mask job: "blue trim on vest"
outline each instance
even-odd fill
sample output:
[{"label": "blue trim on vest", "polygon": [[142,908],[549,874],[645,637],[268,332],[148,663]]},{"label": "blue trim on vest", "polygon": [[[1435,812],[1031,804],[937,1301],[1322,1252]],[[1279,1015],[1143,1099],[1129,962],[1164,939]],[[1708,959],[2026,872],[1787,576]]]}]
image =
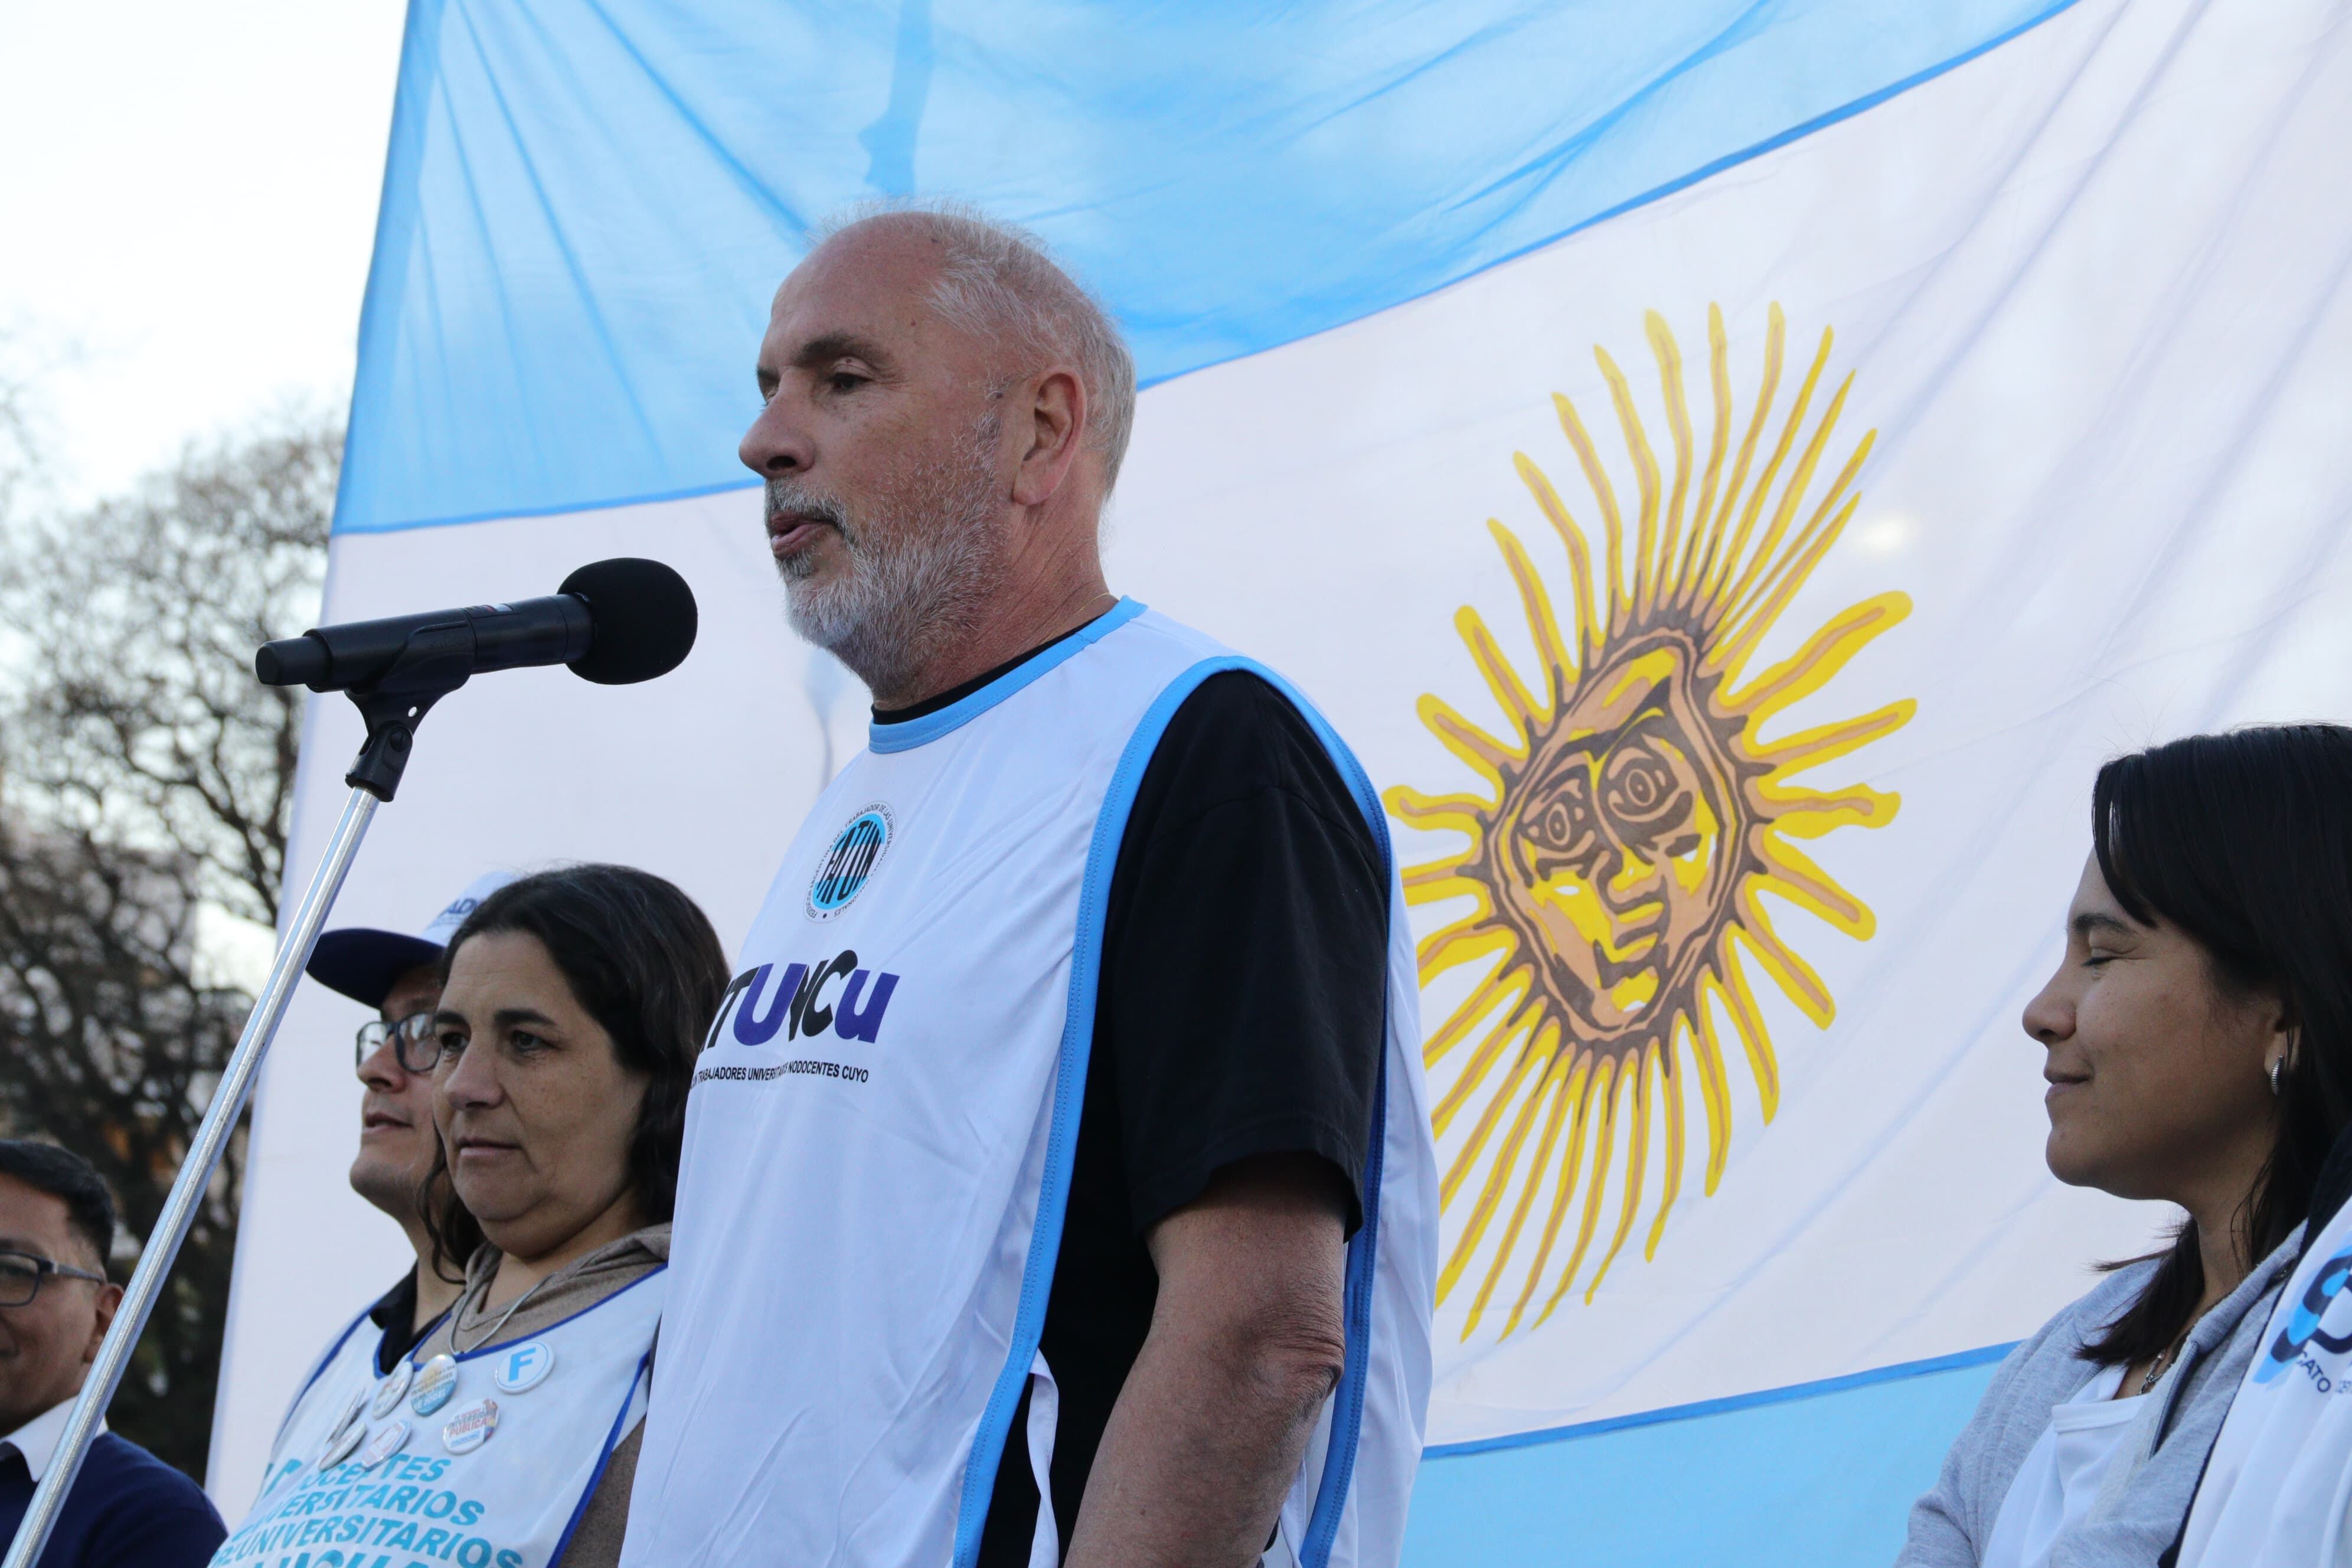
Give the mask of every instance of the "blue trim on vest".
[{"label": "blue trim on vest", "polygon": [[289,1403],[273,1441],[273,1451],[277,1444],[283,1441],[287,1428],[303,1400],[363,1322],[367,1322],[373,1307],[373,1303],[345,1327],[319,1359]]},{"label": "blue trim on vest", "polygon": [[[1219,661],[1210,660],[1181,672],[1149,706],[1121,753],[1096,822],[1081,888],[1065,1027],[1058,1055],[1048,1146],[1037,1215],[1028,1253],[1008,1359],[992,1391],[967,1461],[957,1520],[953,1568],[973,1568],[1011,1420],[1037,1352],[1062,1236],[1091,1046],[1109,889],[1126,826],[1144,773],[1175,710]],[[936,716],[943,719],[974,702],[1002,700],[995,693],[1054,655],[1075,653],[1084,633]],[[1142,612],[1141,604],[1127,600],[1087,630],[1099,633],[1117,616],[1122,624]],[[955,721],[963,723],[985,707]]]},{"label": "blue trim on vest", "polygon": [[[479,1345],[465,1352],[448,1352],[454,1363],[464,1363],[515,1344],[526,1343],[604,1306],[666,1271],[668,1264],[665,1261],[608,1295],[555,1321],[512,1339]],[[410,1352],[408,1359],[415,1363],[417,1354],[430,1341],[430,1335]],[[456,1329],[453,1321],[452,1342],[453,1347]]]},{"label": "blue trim on vest", "polygon": [[[648,1373],[653,1352],[650,1347],[641,1358],[638,1370],[608,1431],[596,1465],[548,1562],[551,1564],[561,1563],[589,1504],[609,1467],[611,1457],[624,1435],[624,1426],[641,1384],[648,1384]],[[615,1298],[639,1281],[632,1281],[632,1286],[613,1293]]]},{"label": "blue trim on vest", "polygon": [[[1362,1223],[1349,1243],[1344,1294],[1345,1363],[1342,1378],[1334,1394],[1331,1435],[1299,1559],[1302,1568],[1326,1568],[1348,1500],[1359,1446],[1370,1355],[1371,1313],[1377,1278],[1378,1231],[1387,1131],[1387,987],[1384,961],[1382,1034],[1374,1099],[1373,1136],[1365,1164]],[[1274,686],[1307,721],[1341,773],[1379,844],[1384,884],[1393,881],[1393,853],[1378,793],[1358,761],[1320,711],[1283,678],[1245,659],[1228,663],[1249,670]],[[1384,910],[1384,935],[1394,910]]]},{"label": "blue trim on vest", "polygon": [[[1147,709],[1120,755],[1095,825],[1081,889],[1065,1028],[1058,1056],[1044,1177],[1007,1361],[992,1388],[966,1464],[957,1518],[953,1568],[973,1568],[1013,1415],[1035,1359],[1062,1237],[1090,1054],[1110,884],[1135,797],[1165,730],[1182,703],[1211,676],[1243,669],[1264,679],[1294,705],[1323,742],[1373,828],[1387,873],[1391,858],[1385,820],[1369,778],[1328,721],[1282,678],[1245,657],[1228,654],[1201,660],[1177,675]],[[1302,1568],[1325,1568],[1348,1494],[1359,1443],[1369,1360],[1381,1183],[1386,1132],[1387,1026],[1384,1018],[1375,1098],[1375,1133],[1366,1164],[1363,1223],[1349,1245],[1344,1300],[1346,1366],[1334,1395],[1332,1433],[1301,1560]],[[1077,636],[940,713],[891,729],[909,729],[959,714],[945,729],[889,749],[905,750],[959,727],[1028,683],[1023,674],[1036,665],[1040,675],[1143,611],[1141,603],[1127,599]]]},{"label": "blue trim on vest", "polygon": [[869,723],[869,749],[879,755],[910,751],[942,737],[965,725],[1143,613],[1146,605],[1131,598],[1122,598],[1115,606],[1090,624],[978,690],[933,713],[900,723]]},{"label": "blue trim on vest", "polygon": [[1326,1568],[1349,1495],[1360,1436],[1369,1371],[1373,1297],[1376,1285],[1380,1197],[1387,1130],[1387,1021],[1384,1014],[1380,1065],[1375,1086],[1372,1142],[1364,1167],[1363,1223],[1349,1242],[1344,1292],[1345,1370],[1334,1395],[1332,1432],[1300,1556],[1301,1568]]}]

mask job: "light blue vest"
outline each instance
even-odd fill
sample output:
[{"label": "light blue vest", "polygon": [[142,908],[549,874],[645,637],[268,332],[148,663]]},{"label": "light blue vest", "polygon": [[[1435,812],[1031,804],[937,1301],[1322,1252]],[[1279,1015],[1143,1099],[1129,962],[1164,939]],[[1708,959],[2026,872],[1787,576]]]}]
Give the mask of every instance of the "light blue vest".
[{"label": "light blue vest", "polygon": [[375,1363],[383,1335],[364,1311],[343,1330],[314,1367],[290,1404],[274,1442],[260,1492],[249,1517],[258,1517],[292,1487],[313,1473],[329,1438],[372,1394],[378,1384]]},{"label": "light blue vest", "polygon": [[373,1354],[380,1338],[363,1318],[340,1341],[298,1400],[279,1437],[260,1500],[212,1558],[213,1568],[410,1568],[413,1563],[473,1568],[550,1568],[568,1542],[614,1447],[643,1418],[649,1358],[667,1286],[667,1270],[656,1268],[577,1314],[532,1334],[457,1356],[455,1384],[436,1401],[423,1394],[416,1353],[389,1380],[375,1378]]},{"label": "light blue vest", "polygon": [[[774,1563],[971,1568],[1016,1404],[1034,1376],[1027,1447],[1041,1476],[1051,1455],[1055,1400],[1037,1348],[1060,1238],[1088,1062],[1108,890],[1134,795],[1169,720],[1203,679],[1251,663],[1130,601],[993,683],[933,715],[882,727],[824,793],[784,858],[702,1058],[689,1106],[659,1371],[636,1477],[625,1561],[632,1568]],[[1347,1368],[1284,1507],[1275,1559],[1385,1568],[1397,1561],[1428,1394],[1438,1204],[1421,1066],[1414,957],[1392,868],[1387,1035],[1362,1226],[1349,1245],[1346,1295]],[[1290,697],[1324,741],[1384,847],[1386,829],[1372,786],[1326,723],[1277,678],[1257,670]],[[1055,1560],[1054,1526],[1042,1518],[1033,1563]]]}]

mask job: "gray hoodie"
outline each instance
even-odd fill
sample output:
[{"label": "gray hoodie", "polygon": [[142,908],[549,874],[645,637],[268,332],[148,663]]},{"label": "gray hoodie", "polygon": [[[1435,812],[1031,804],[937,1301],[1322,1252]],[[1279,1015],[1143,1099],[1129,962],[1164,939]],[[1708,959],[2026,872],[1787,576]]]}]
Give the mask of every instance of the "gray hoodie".
[{"label": "gray hoodie", "polygon": [[[2178,1361],[2123,1439],[2124,1447],[2088,1515],[2053,1545],[2050,1568],[2152,1568],[2176,1538],[2221,1424],[2263,1337],[2271,1308],[2297,1253],[2301,1227],[2195,1325]],[[2053,1407],[2075,1396],[2095,1369],[2077,1353],[2088,1340],[2122,1314],[2157,1269],[2152,1260],[2119,1269],[2054,1317],[2001,1363],[1974,1415],[1948,1454],[1936,1486],[1915,1504],[1896,1568],[1977,1568],[2001,1506],[2026,1457],[2049,1425]]]}]

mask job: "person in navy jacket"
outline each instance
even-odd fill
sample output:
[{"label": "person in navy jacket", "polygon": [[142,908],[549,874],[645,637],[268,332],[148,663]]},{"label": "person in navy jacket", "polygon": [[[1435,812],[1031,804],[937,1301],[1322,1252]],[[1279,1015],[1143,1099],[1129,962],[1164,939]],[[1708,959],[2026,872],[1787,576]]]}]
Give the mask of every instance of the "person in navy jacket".
[{"label": "person in navy jacket", "polygon": [[[116,1221],[110,1196],[89,1163],[61,1148],[31,1141],[0,1140],[0,1542],[12,1541],[57,1453],[73,1404],[121,1300],[122,1290],[105,1277]],[[225,1526],[202,1490],[189,1479],[121,1436],[101,1430],[87,1456],[39,1563],[41,1568],[194,1568],[207,1562],[225,1537]]]}]

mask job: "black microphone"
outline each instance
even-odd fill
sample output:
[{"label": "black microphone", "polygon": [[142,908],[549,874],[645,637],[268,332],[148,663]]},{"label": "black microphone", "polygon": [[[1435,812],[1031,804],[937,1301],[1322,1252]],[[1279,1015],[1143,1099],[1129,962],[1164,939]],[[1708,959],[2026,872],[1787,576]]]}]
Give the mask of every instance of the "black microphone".
[{"label": "black microphone", "polygon": [[452,689],[472,674],[561,663],[593,683],[626,684],[652,679],[677,668],[693,647],[698,626],[692,591],[675,569],[655,560],[614,557],[572,572],[552,596],[325,626],[262,646],[254,658],[257,679],[272,686],[306,685],[314,691],[366,690],[397,668],[424,676],[427,684]]}]

